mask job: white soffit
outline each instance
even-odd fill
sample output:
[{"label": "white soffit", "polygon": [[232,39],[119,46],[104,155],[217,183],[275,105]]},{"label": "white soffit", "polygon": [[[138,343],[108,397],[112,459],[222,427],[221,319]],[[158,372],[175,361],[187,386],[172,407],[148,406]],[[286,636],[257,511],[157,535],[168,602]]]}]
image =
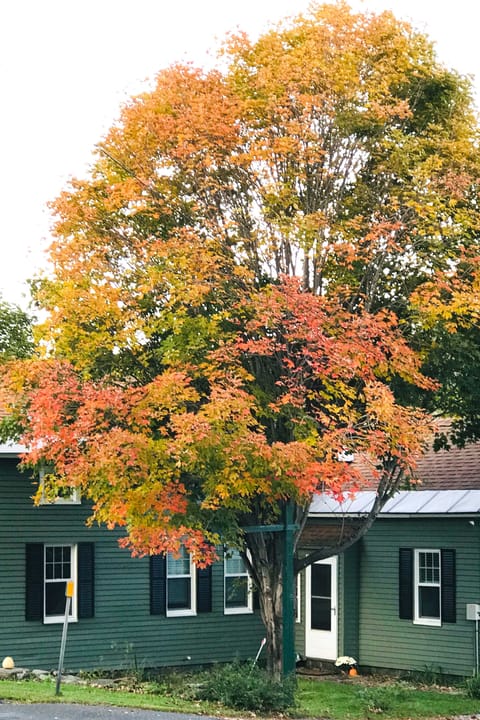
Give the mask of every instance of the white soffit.
[{"label": "white soffit", "polygon": [[0,443],[0,456],[7,457],[16,457],[20,454],[26,452],[26,447],[22,445],[15,443]]}]

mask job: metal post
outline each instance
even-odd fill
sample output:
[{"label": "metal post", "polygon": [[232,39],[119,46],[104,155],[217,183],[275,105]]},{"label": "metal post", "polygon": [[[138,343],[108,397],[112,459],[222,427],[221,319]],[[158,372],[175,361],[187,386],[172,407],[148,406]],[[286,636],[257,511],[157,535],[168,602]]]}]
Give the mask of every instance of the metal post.
[{"label": "metal post", "polygon": [[289,676],[295,671],[294,605],[294,546],[293,539],[294,535],[293,514],[293,503],[290,501],[286,501],[284,511],[284,559],[282,599],[283,603],[283,674],[285,678]]},{"label": "metal post", "polygon": [[62,635],[60,652],[58,669],[56,681],[56,689],[55,693],[58,697],[60,693],[61,677],[62,676],[64,659],[67,636],[69,616],[73,594],[73,582],[68,581],[66,585],[66,597],[65,614]]},{"label": "metal post", "polygon": [[478,613],[475,622],[475,673],[478,677],[479,671],[479,626]]}]

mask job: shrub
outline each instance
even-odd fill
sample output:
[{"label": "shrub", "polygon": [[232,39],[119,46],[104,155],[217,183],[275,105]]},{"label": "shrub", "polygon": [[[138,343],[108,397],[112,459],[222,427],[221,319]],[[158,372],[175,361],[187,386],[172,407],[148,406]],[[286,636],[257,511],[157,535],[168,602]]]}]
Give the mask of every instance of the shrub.
[{"label": "shrub", "polygon": [[443,681],[443,673],[442,669],[440,665],[428,664],[424,666],[422,674],[422,679],[425,684],[430,685],[441,685]]},{"label": "shrub", "polygon": [[472,677],[467,679],[465,683],[466,692],[469,697],[476,699],[480,698],[480,675],[477,674]]},{"label": "shrub", "polygon": [[413,670],[409,671],[405,671],[400,674],[401,679],[417,685],[440,686],[448,683],[450,685],[455,684],[455,678],[444,673],[440,665],[431,664],[427,664],[421,669]]},{"label": "shrub", "polygon": [[406,694],[405,689],[397,686],[384,686],[382,687],[374,687],[361,689],[359,692],[360,697],[362,700],[367,714],[373,713],[378,714],[392,710],[399,702],[405,698]]},{"label": "shrub", "polygon": [[258,712],[281,712],[293,706],[294,702],[295,681],[294,677],[277,683],[263,670],[255,666],[236,662],[215,668],[205,675],[198,689],[197,699],[220,702],[229,707],[241,710],[248,710]]}]

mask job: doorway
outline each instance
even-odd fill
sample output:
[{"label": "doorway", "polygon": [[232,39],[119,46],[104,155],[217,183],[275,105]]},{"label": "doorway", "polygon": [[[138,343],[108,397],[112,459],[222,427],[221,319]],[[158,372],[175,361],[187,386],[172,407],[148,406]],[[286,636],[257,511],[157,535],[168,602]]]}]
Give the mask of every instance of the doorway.
[{"label": "doorway", "polygon": [[335,556],[315,563],[308,567],[306,573],[306,622],[305,653],[307,658],[313,658],[329,660],[335,660],[337,656],[338,644],[337,578],[337,557]]}]

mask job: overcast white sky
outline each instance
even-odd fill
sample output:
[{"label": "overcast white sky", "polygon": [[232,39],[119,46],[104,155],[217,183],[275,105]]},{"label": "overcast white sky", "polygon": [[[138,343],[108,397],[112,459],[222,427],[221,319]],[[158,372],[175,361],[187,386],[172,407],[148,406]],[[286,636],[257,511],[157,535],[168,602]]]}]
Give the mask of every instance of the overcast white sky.
[{"label": "overcast white sky", "polygon": [[[0,180],[0,293],[5,300],[27,306],[28,291],[25,283],[44,263],[43,251],[48,243],[49,218],[46,203],[60,192],[71,175],[83,175],[91,157],[92,149],[114,120],[123,101],[140,90],[144,81],[153,78],[159,69],[177,60],[191,59],[203,65],[207,54],[230,29],[242,28],[253,36],[280,18],[307,10],[310,0],[111,0],[0,0],[0,131],[1,153]],[[475,0],[458,0],[454,3],[443,0],[351,0],[354,8],[379,10],[389,8],[399,17],[406,18],[435,41],[440,59],[460,72],[476,76],[480,88],[480,53],[477,48],[480,11]]]}]

